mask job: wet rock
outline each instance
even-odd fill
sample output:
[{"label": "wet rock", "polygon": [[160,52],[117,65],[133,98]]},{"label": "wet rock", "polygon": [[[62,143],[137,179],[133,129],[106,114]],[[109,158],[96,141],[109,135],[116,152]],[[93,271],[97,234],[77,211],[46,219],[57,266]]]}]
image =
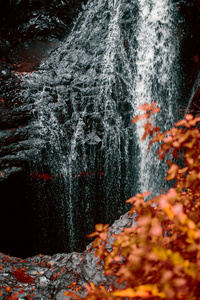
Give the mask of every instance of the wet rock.
[{"label": "wet rock", "polygon": [[[58,253],[52,256],[44,255],[39,255],[25,259],[13,257],[0,253],[0,264],[2,267],[0,270],[0,281],[2,282],[4,289],[0,288],[5,298],[10,294],[6,289],[9,285],[12,289],[12,294],[17,291],[20,295],[20,299],[25,300],[28,295],[36,300],[49,299],[59,300],[70,299],[69,297],[63,296],[65,291],[75,291],[82,299],[87,293],[85,286],[90,281],[97,285],[104,283],[107,289],[111,284],[117,288],[122,287],[122,283],[120,286],[116,281],[116,277],[113,276],[105,277],[103,273],[103,262],[98,267],[97,264],[99,259],[94,256],[95,249],[87,250],[91,248],[91,243],[84,252],[80,253],[75,252],[67,254],[65,253]],[[113,229],[122,230],[125,228],[127,223],[134,222],[134,215],[125,214],[118,220],[114,222],[114,225],[109,228],[111,235],[113,233]],[[13,270],[17,270],[25,270],[26,276],[31,276],[32,279],[29,283],[26,279],[21,280],[13,275]],[[112,247],[113,240],[111,236],[109,239],[110,246]]]},{"label": "wet rock", "polygon": [[55,300],[62,300],[73,299],[71,297],[67,296],[63,296],[63,295],[66,290],[62,290],[60,291],[59,291],[55,297]]},{"label": "wet rock", "polygon": [[11,73],[12,72],[8,69],[5,69],[1,71],[0,76],[1,77],[4,79],[8,79],[10,77]]},{"label": "wet rock", "polygon": [[[49,300],[50,298],[46,296],[45,296],[42,294],[35,294],[37,295],[33,296],[33,300]],[[22,298],[18,299],[20,300]]]},{"label": "wet rock", "polygon": [[20,48],[23,44],[25,48],[33,40],[44,40],[50,38],[61,38],[67,34],[71,28],[73,20],[82,9],[82,3],[87,1],[76,0],[68,1],[57,1],[55,0],[50,3],[46,0],[41,1],[41,0],[34,1],[30,0],[26,1],[20,1],[14,0],[12,1],[2,0],[0,4],[0,54],[4,60],[11,61],[15,61],[20,58],[20,53],[18,50],[20,43]]},{"label": "wet rock", "polygon": [[45,275],[47,279],[50,279],[51,278],[53,274],[52,271],[48,270],[44,275]]},{"label": "wet rock", "polygon": [[[28,125],[34,115],[34,106],[23,105],[23,98],[20,93],[21,88],[22,76],[27,76],[23,74],[15,76],[18,70],[20,72],[34,70],[34,68],[40,64],[41,60],[47,58],[50,52],[56,48],[63,36],[67,35],[71,28],[73,19],[82,9],[81,5],[82,1],[74,0],[69,3],[68,1],[51,1],[50,5],[48,0],[11,1],[3,0],[0,4],[0,106],[0,144],[1,148],[0,155],[1,162],[0,171],[0,180],[4,180],[10,175],[21,170],[20,165],[28,164],[28,160],[33,160],[38,152],[30,149],[38,148],[42,149],[43,142],[39,143],[30,137],[32,131],[38,131],[31,125],[28,129]],[[47,87],[51,93],[52,100],[56,103],[56,95],[52,94],[51,88]],[[62,112],[58,112],[58,119],[64,123]],[[64,84],[71,80],[67,74],[64,80],[68,80]],[[9,130],[14,130],[14,132],[9,132]],[[19,127],[27,127],[25,129]]]},{"label": "wet rock", "polygon": [[11,109],[7,107],[6,106],[5,104],[1,103],[0,104],[0,128],[3,129],[9,129],[19,127],[19,126],[27,124],[28,122],[31,118],[31,113],[28,111],[21,111],[17,109]]},{"label": "wet rock", "polygon": [[20,167],[10,167],[6,168],[6,167],[2,169],[0,169],[0,181],[6,180],[5,179],[9,176],[13,174],[15,174],[19,172],[21,172],[22,168]]},{"label": "wet rock", "polygon": [[40,287],[46,287],[48,285],[49,281],[49,279],[47,279],[47,278],[43,276],[44,277],[40,277],[39,283]]},{"label": "wet rock", "polygon": [[89,134],[88,135],[86,139],[86,142],[91,145],[95,145],[100,143],[101,141],[101,140],[98,135],[93,132],[92,132]]}]

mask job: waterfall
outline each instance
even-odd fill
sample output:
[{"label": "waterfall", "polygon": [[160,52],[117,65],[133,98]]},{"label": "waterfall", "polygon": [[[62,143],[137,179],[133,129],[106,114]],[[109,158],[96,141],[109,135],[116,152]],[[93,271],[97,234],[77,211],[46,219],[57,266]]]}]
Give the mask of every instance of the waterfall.
[{"label": "waterfall", "polygon": [[[165,129],[174,122],[177,112],[176,107],[178,76],[178,41],[174,34],[176,26],[173,3],[165,0],[93,0],[88,2],[84,10],[79,16],[72,31],[60,47],[42,64],[37,72],[24,74],[23,90],[25,105],[30,107],[33,113],[32,134],[40,150],[40,154],[34,162],[30,160],[30,169],[33,174],[31,196],[36,217],[35,225],[40,245],[46,253],[56,251],[72,251],[82,247],[88,243],[83,237],[93,231],[95,222],[111,223],[128,209],[124,202],[138,191],[151,190],[156,193],[162,185],[161,178],[162,169],[156,163],[154,152],[147,153],[147,142],[141,144],[141,124],[133,125],[130,120],[138,113],[136,108],[146,102],[151,103],[156,100],[162,108],[162,113],[155,118],[155,123]],[[42,174],[48,174],[51,180],[41,181]],[[55,243],[58,248],[54,249]]]},{"label": "waterfall", "polygon": [[[178,64],[179,56],[179,46],[178,39],[175,33],[176,32],[174,11],[174,6],[171,1],[161,0],[160,1],[154,0],[150,1],[140,0],[140,6],[139,23],[137,36],[138,46],[136,61],[137,71],[135,75],[135,85],[134,89],[135,99],[134,107],[136,108],[145,103],[151,104],[154,100],[162,110],[155,118],[154,125],[160,127],[162,131],[167,130],[172,127],[176,120],[178,115],[177,103],[178,97],[178,89],[180,82],[180,72]],[[140,179],[139,181],[140,191],[143,192],[150,190],[152,195],[155,196],[161,192],[167,186],[164,180],[166,169],[159,163],[158,159],[155,155],[156,151],[156,146],[152,147],[152,151],[147,151],[149,139],[144,142],[140,143]],[[142,122],[138,122],[137,129],[138,139],[141,139],[143,132]]]}]

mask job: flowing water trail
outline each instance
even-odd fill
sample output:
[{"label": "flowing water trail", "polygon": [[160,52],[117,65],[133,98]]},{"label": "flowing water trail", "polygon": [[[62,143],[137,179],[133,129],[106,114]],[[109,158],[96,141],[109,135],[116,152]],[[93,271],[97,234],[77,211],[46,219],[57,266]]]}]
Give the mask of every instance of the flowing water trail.
[{"label": "flowing water trail", "polygon": [[[179,60],[179,46],[178,39],[175,35],[176,30],[175,19],[175,8],[171,1],[161,0],[140,0],[139,18],[138,35],[137,33],[138,48],[136,61],[137,71],[135,75],[135,87],[134,91],[135,97],[135,108],[140,106],[145,103],[150,104],[156,100],[158,106],[161,107],[161,112],[155,118],[154,125],[160,127],[162,131],[169,129],[177,119],[178,113],[177,107],[178,91],[180,80],[178,60]],[[155,145],[150,152],[147,151],[149,140],[140,143],[140,179],[139,181],[140,191],[143,192],[150,190],[153,196],[159,194],[166,186],[164,181],[166,168],[164,168],[162,163],[160,164],[155,154]],[[144,122],[137,122],[137,130],[138,138],[141,139],[143,132],[142,126]]]},{"label": "flowing water trail", "polygon": [[[162,113],[155,118],[155,123],[165,129],[174,121],[176,115],[177,79],[178,65],[176,61],[178,54],[178,42],[173,34],[174,26],[173,6],[170,1],[142,0],[93,0],[88,2],[84,10],[77,20],[71,33],[57,50],[41,65],[40,69],[32,75],[26,73],[24,81],[24,90],[25,102],[31,107],[34,117],[32,125],[34,138],[42,141],[41,154],[37,158],[37,163],[30,162],[31,170],[52,174],[52,183],[42,183],[34,179],[32,194],[37,216],[36,223],[42,224],[42,229],[37,225],[37,229],[40,233],[40,243],[45,244],[43,237],[51,236],[46,251],[54,251],[52,245],[61,243],[59,251],[74,251],[77,246],[82,247],[88,243],[83,237],[92,231],[95,223],[110,223],[126,211],[125,200],[132,196],[137,192],[151,189],[156,193],[162,185],[160,179],[162,171],[156,163],[155,156],[152,152],[147,153],[147,142],[141,144],[141,124],[133,125],[131,120],[137,112],[136,108],[146,102],[151,103],[156,100],[162,108]],[[46,220],[43,213],[40,218],[40,206],[44,205],[46,201]],[[35,191],[37,187],[40,191],[39,196]],[[155,173],[157,178],[152,179]]]}]

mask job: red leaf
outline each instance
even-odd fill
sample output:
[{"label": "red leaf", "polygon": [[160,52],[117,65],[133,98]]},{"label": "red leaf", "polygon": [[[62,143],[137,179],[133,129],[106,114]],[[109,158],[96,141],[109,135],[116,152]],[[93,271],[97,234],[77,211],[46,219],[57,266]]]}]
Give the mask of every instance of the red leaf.
[{"label": "red leaf", "polygon": [[102,224],[96,224],[95,226],[95,230],[100,232],[104,230],[103,229],[104,225]]},{"label": "red leaf", "polygon": [[173,157],[178,158],[179,158],[178,153],[176,149],[175,148],[172,152]]},{"label": "red leaf", "polygon": [[19,296],[18,298],[19,293],[17,292],[14,293],[14,294],[7,297],[6,299],[9,300],[18,300]]},{"label": "red leaf", "polygon": [[140,119],[140,116],[138,115],[133,119],[132,118],[131,123],[135,123],[139,121],[138,120]]},{"label": "red leaf", "polygon": [[161,109],[158,107],[157,107],[151,111],[151,114],[160,112]]},{"label": "red leaf", "polygon": [[34,172],[31,172],[30,175],[31,177],[36,178],[43,179],[45,181],[52,180],[53,176],[50,174],[45,173],[43,174],[38,174]]},{"label": "red leaf", "polygon": [[26,284],[33,282],[34,280],[34,278],[27,274],[25,272],[24,268],[20,269],[15,269],[13,272],[13,274],[19,282],[28,283]]},{"label": "red leaf", "polygon": [[187,122],[186,120],[181,120],[179,121],[173,125],[177,127],[179,126],[182,126],[188,123]]},{"label": "red leaf", "polygon": [[193,120],[193,115],[189,114],[187,114],[186,113],[185,118],[187,121]]},{"label": "red leaf", "polygon": [[144,111],[148,111],[149,110],[149,106],[148,103],[146,103],[137,108]]},{"label": "red leaf", "polygon": [[143,119],[148,119],[150,115],[149,111],[148,113],[146,113],[140,116],[141,118],[141,119],[145,120]]},{"label": "red leaf", "polygon": [[168,175],[166,176],[166,180],[170,180],[174,179],[177,173],[179,168],[178,165],[177,165],[173,163],[174,164],[171,164],[170,168],[167,172]]},{"label": "red leaf", "polygon": [[145,192],[141,194],[140,194],[142,198],[144,198],[150,195],[151,193],[152,192],[148,191],[146,192]]},{"label": "red leaf", "polygon": [[156,102],[155,101],[150,105],[149,110],[153,110],[154,106],[155,108]]}]

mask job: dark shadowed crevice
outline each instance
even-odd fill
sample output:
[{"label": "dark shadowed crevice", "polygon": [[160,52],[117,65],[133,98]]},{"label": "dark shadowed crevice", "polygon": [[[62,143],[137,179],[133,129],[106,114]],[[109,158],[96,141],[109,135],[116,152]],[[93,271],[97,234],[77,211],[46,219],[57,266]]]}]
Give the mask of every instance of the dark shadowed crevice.
[{"label": "dark shadowed crevice", "polygon": [[0,221],[0,248],[1,252],[14,256],[23,257],[34,255],[35,253],[33,249],[33,243],[32,239],[33,235],[33,229],[32,225],[34,216],[33,216],[30,202],[27,197],[28,191],[28,185],[27,174],[24,170],[16,174],[11,175],[4,181],[0,182],[1,200],[1,206],[0,210],[1,214]]}]

